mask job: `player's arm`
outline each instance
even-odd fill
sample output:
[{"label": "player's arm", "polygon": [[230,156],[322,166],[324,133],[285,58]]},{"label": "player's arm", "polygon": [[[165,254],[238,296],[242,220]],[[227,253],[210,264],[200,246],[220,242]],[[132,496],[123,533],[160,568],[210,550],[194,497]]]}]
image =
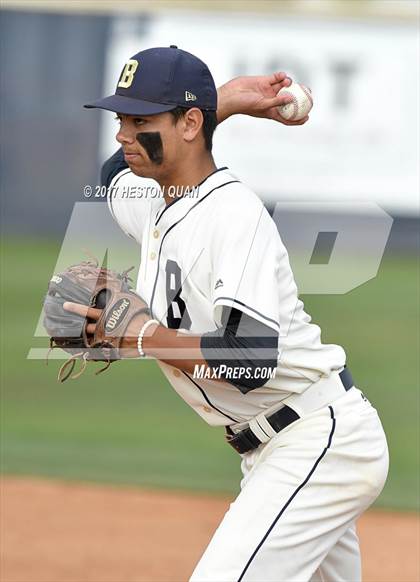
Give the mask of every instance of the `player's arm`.
[{"label": "player's arm", "polygon": [[[262,387],[267,381],[268,374],[261,373],[265,370],[271,370],[277,367],[278,349],[278,332],[259,321],[238,310],[224,307],[222,318],[223,325],[215,331],[199,335],[185,333],[154,323],[145,330],[142,343],[142,348],[145,355],[162,361],[188,373],[193,374],[196,366],[213,369],[224,370],[218,379],[231,383],[245,394],[251,390]],[[121,344],[120,349],[124,358],[139,358],[138,337],[144,325],[149,320],[142,314],[130,320]],[[66,302],[63,307],[68,311],[87,318],[92,321],[86,327],[87,334],[94,334],[96,323],[101,314],[101,310],[83,305]],[[258,367],[258,374],[254,374]],[[246,375],[241,374],[246,370]]]},{"label": "player's arm", "polygon": [[298,121],[289,121],[282,118],[278,111],[278,107],[291,102],[293,98],[284,95],[278,96],[279,89],[290,86],[292,81],[284,72],[278,72],[270,75],[254,76],[243,76],[232,79],[218,88],[218,103],[217,116],[219,124],[231,116],[237,114],[242,114],[260,118],[270,119],[281,123],[285,125],[302,125],[308,121],[308,116]]},{"label": "player's arm", "polygon": [[[292,121],[284,120],[280,115],[277,108],[290,102],[291,98],[287,96],[276,96],[280,89],[290,86],[292,80],[283,72],[278,72],[270,75],[254,76],[243,76],[232,79],[218,88],[218,103],[217,116],[219,125],[232,115],[241,114],[274,120],[286,125],[303,125],[309,118],[307,117],[299,121]],[[103,164],[101,172],[101,184],[108,187],[117,174],[128,168],[121,147]]]},{"label": "player's arm", "polygon": [[[143,350],[146,355],[156,358],[184,371],[192,374],[198,365],[221,371],[220,379],[225,380],[237,387],[244,393],[264,385],[269,374],[261,372],[277,368],[278,350],[278,332],[270,327],[235,308],[224,307],[222,315],[222,326],[215,331],[206,333],[200,336],[193,336],[160,326],[154,326],[146,330],[146,335],[143,340]],[[133,342],[127,341],[132,347]]]},{"label": "player's arm", "polygon": [[[150,325],[145,331],[142,343],[143,352],[148,356],[158,359],[192,375],[197,366],[223,371],[217,379],[224,380],[232,384],[244,393],[264,385],[267,381],[268,374],[262,372],[271,370],[277,367],[278,349],[278,332],[261,322],[234,308],[223,307],[222,326],[215,331],[199,335],[194,335],[167,328],[157,323]],[[140,315],[131,320],[128,326],[120,348],[124,358],[138,358],[138,336],[145,322],[144,316]],[[92,320],[98,320],[101,310],[73,303],[65,303],[64,308],[79,315],[88,317]],[[87,334],[95,333],[95,322],[87,324]]]}]

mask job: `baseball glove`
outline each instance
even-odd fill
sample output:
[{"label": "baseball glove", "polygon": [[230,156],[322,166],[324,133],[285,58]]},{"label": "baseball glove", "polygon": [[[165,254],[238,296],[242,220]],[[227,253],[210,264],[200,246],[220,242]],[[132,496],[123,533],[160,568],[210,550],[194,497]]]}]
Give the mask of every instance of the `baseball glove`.
[{"label": "baseball glove", "polygon": [[[99,361],[106,361],[107,365],[96,373],[106,370],[113,361],[121,359],[120,345],[126,329],[133,317],[141,313],[145,314],[146,320],[150,317],[150,312],[144,300],[130,288],[128,273],[131,269],[121,273],[106,269],[91,261],[86,261],[71,266],[61,273],[51,278],[44,304],[44,326],[50,337],[50,350],[58,347],[72,354],[59,370],[58,380],[63,382],[70,377],[77,378],[84,372],[88,360]],[[97,321],[94,334],[87,334],[87,326],[89,319],[65,310],[63,304],[67,301],[102,309],[102,313]],[[82,369],[76,374],[72,375],[77,359],[83,359]]]}]

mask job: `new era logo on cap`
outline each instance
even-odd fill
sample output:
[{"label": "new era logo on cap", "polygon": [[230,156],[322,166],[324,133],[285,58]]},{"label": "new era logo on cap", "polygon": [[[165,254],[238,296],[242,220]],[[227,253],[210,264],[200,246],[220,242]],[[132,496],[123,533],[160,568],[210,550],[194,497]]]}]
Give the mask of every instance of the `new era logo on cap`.
[{"label": "new era logo on cap", "polygon": [[185,101],[196,101],[197,99],[197,97],[195,95],[188,91],[185,91]]},{"label": "new era logo on cap", "polygon": [[115,94],[84,106],[104,109],[127,115],[153,115],[169,111],[179,106],[186,107],[190,103],[203,110],[217,111],[217,92],[213,78],[206,64],[195,56],[172,45],[168,47],[160,47],[144,50],[131,57],[125,65],[118,81]]}]

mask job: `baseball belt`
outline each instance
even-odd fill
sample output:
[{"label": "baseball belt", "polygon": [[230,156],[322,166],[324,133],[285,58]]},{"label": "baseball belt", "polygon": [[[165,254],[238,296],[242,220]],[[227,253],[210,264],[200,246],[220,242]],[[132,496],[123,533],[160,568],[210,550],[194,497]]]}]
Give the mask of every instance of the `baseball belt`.
[{"label": "baseball belt", "polygon": [[226,427],[226,440],[238,453],[243,454],[252,450],[267,442],[279,432],[300,418],[331,403],[336,399],[343,395],[343,390],[347,391],[354,386],[352,375],[345,366],[341,372],[334,372],[327,378],[322,378],[318,381],[313,383],[303,394],[293,394],[285,399],[281,408],[272,414],[262,413],[253,418],[248,424],[247,428],[235,433],[231,427]]}]

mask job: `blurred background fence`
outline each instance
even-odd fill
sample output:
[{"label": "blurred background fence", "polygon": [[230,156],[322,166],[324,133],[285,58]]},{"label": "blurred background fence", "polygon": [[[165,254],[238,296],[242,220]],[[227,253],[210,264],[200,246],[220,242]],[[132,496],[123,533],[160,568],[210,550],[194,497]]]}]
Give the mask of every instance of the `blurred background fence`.
[{"label": "blurred background fence", "polygon": [[[111,113],[94,113],[81,109],[84,102],[114,90],[118,74],[127,57],[149,46],[176,44],[200,56],[210,67],[218,85],[239,74],[263,74],[282,69],[312,88],[316,100],[310,124],[296,131],[277,127],[274,123],[244,117],[231,120],[218,130],[215,148],[216,161],[230,167],[267,201],[288,200],[328,200],[375,201],[395,216],[414,217],[418,211],[418,87],[416,82],[418,66],[418,31],[415,7],[417,2],[298,1],[262,2],[154,2],[31,2],[3,1],[1,16],[1,177],[4,226],[7,232],[62,233],[75,201],[82,199],[83,184],[97,184],[99,164],[115,150],[115,123]],[[408,231],[414,228],[408,223],[395,229],[404,231],[404,241],[409,245]]]}]

